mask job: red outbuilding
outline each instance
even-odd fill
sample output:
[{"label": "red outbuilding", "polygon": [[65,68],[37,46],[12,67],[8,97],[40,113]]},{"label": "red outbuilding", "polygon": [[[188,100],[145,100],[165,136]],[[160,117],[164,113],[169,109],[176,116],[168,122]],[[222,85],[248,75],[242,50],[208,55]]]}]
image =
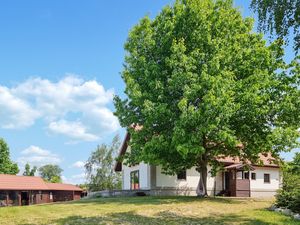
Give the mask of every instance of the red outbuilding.
[{"label": "red outbuilding", "polygon": [[47,183],[40,177],[28,176],[24,176],[10,175],[0,174],[0,206],[14,206],[29,205],[47,203],[62,201],[69,201],[76,200],[80,199],[83,190],[77,186],[69,184],[53,183]]}]

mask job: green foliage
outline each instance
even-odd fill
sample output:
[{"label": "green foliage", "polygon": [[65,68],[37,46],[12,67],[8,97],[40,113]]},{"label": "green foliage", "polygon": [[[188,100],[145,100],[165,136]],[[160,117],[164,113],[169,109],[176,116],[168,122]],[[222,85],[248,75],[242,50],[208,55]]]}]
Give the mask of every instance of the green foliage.
[{"label": "green foliage", "polygon": [[12,162],[10,159],[10,153],[9,148],[7,144],[4,139],[0,138],[0,174],[12,174],[14,175],[18,173],[19,171],[19,169],[16,163]]},{"label": "green foliage", "polygon": [[61,183],[62,181],[61,177],[59,176],[52,176],[50,180],[51,183]]},{"label": "green foliage", "polygon": [[[300,45],[300,0],[288,0],[290,1],[282,0],[252,0],[251,7],[258,13],[259,23],[259,30],[263,31],[272,35],[275,34],[280,38],[285,38],[287,41],[290,36],[294,36],[294,49],[298,52]],[[293,34],[290,34],[292,30]]]},{"label": "green foliage", "polygon": [[117,189],[121,189],[121,178],[120,174],[114,172],[114,161],[115,163],[114,157],[118,152],[120,145],[119,135],[116,135],[113,140],[110,146],[103,144],[101,146],[97,146],[97,149],[91,153],[91,155],[85,165],[86,172],[88,181],[87,186],[88,190],[93,191],[108,190]]},{"label": "green foliage", "polygon": [[54,183],[58,183],[62,182],[61,175],[61,173],[64,171],[57,165],[48,164],[43,166],[38,169],[39,173],[44,180],[48,182]]},{"label": "green foliage", "polygon": [[300,169],[299,171],[300,165],[300,153],[296,153],[296,154],[293,161],[288,163],[287,164],[283,166],[282,170],[283,174],[283,183],[282,187],[278,193],[276,197],[276,204],[281,207],[286,207],[292,210],[292,211],[300,213]]},{"label": "green foliage", "polygon": [[37,170],[37,167],[35,166],[31,169],[30,165],[27,163],[26,163],[24,172],[23,173],[24,176],[34,176]]},{"label": "green foliage", "polygon": [[[300,94],[297,86],[300,82],[300,67],[298,58],[287,66],[282,58],[284,53],[281,42],[273,42],[268,47],[262,35],[253,32],[253,18],[243,18],[240,12],[232,6],[232,0],[184,0],[177,0],[174,5],[165,7],[153,20],[146,16],[131,30],[125,44],[126,56],[122,77],[127,85],[125,91],[127,98],[123,100],[116,96],[114,100],[116,109],[115,113],[123,127],[127,127],[131,137],[131,152],[125,156],[128,165],[143,161],[155,165],[162,165],[164,172],[173,174],[195,165],[200,172],[208,164],[217,165],[215,158],[221,154],[228,156],[238,156],[242,159],[249,159],[254,162],[258,160],[259,153],[271,151],[275,157],[282,151],[287,151],[300,145],[296,141],[299,136],[298,130],[300,119]],[[133,125],[142,125],[143,129],[135,130]],[[236,146],[243,144],[242,149]]]},{"label": "green foliage", "polygon": [[86,191],[87,189],[87,184],[80,184],[78,185],[82,190]]}]

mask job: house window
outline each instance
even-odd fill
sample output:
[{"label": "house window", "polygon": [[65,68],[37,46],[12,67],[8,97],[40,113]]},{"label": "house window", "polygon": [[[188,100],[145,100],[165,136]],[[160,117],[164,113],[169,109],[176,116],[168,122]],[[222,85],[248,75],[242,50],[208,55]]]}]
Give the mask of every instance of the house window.
[{"label": "house window", "polygon": [[264,174],[264,183],[270,183],[270,174]]},{"label": "house window", "polygon": [[251,180],[256,180],[256,173],[251,173]]},{"label": "house window", "polygon": [[245,179],[249,180],[249,172],[244,172],[244,179]]},{"label": "house window", "polygon": [[177,174],[177,179],[180,180],[186,180],[186,170],[184,170],[180,172]]},{"label": "house window", "polygon": [[136,190],[139,189],[139,172],[137,169],[136,171],[132,171],[130,174],[130,178],[131,188],[132,190]]}]

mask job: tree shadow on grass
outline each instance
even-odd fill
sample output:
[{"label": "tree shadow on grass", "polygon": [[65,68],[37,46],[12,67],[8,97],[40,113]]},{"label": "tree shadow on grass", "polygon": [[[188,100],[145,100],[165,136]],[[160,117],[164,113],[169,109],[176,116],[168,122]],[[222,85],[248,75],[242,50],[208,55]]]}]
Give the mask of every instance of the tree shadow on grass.
[{"label": "tree shadow on grass", "polygon": [[70,202],[67,204],[84,204],[88,203],[93,204],[109,204],[113,203],[117,204],[121,204],[144,205],[158,205],[165,204],[180,203],[201,202],[205,202],[205,201],[218,203],[231,204],[241,204],[245,203],[246,204],[249,199],[245,200],[238,199],[222,198],[219,197],[213,198],[214,197],[202,198],[190,196],[177,196],[157,197],[147,196],[145,197],[120,197],[104,198],[84,199],[77,201]]},{"label": "tree shadow on grass", "polygon": [[[64,225],[82,225],[84,224],[91,225],[108,224],[113,225],[117,224],[128,225],[159,225],[164,224],[181,225],[194,224],[201,225],[205,224],[214,225],[230,225],[234,224],[253,225],[267,225],[286,224],[285,221],[278,221],[278,223],[269,223],[258,219],[245,217],[237,215],[232,214],[222,215],[213,215],[209,217],[198,218],[196,217],[189,217],[183,216],[167,211],[163,211],[153,216],[149,216],[139,215],[133,212],[115,213],[104,216],[85,217],[77,216],[72,216],[52,221],[51,224]],[[292,222],[288,224],[297,224]]]}]

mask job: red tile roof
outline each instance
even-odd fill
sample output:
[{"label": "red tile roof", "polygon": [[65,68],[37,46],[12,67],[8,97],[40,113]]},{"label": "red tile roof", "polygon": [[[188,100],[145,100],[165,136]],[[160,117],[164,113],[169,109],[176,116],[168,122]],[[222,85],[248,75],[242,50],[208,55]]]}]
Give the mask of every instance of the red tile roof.
[{"label": "red tile roof", "polygon": [[[249,162],[247,163],[254,166],[257,165],[255,166],[279,167],[279,165],[274,161],[276,161],[274,157],[272,157],[270,153],[266,154],[259,154],[259,159],[262,163],[262,165],[257,164]],[[219,157],[218,160],[219,162],[228,163],[232,163],[237,164],[244,163],[237,157],[223,157],[225,158]]]},{"label": "red tile roof", "polygon": [[[275,158],[272,157],[270,153],[266,154],[259,154],[259,157],[262,162],[262,165],[254,164],[256,163],[253,164],[250,162],[247,163],[250,164],[253,166],[275,167],[279,167],[279,165],[275,163]],[[223,157],[221,156],[216,159],[220,162],[228,164],[237,164],[244,163],[237,157]],[[122,144],[120,148],[119,155],[118,154],[119,157],[123,156],[126,152],[130,138],[130,134],[127,132]],[[118,172],[122,171],[122,162],[118,161],[116,161],[114,169],[117,173]],[[136,125],[135,130],[141,130],[142,128],[142,126],[137,126]],[[242,148],[244,147],[243,144],[238,144],[237,146],[238,148]]]},{"label": "red tile roof", "polygon": [[10,175],[0,174],[0,190],[46,190],[49,188],[48,187],[42,178],[38,177],[26,176],[22,176]]},{"label": "red tile roof", "polygon": [[41,177],[29,176],[22,176],[12,175],[0,174],[0,190],[52,190],[77,191],[81,191],[83,190],[74,185],[69,184],[51,183],[46,183]]},{"label": "red tile roof", "polygon": [[47,187],[48,185],[48,190],[54,190],[52,191],[56,190],[71,191],[82,191],[82,189],[77,186],[69,184],[55,183],[46,183]]}]

